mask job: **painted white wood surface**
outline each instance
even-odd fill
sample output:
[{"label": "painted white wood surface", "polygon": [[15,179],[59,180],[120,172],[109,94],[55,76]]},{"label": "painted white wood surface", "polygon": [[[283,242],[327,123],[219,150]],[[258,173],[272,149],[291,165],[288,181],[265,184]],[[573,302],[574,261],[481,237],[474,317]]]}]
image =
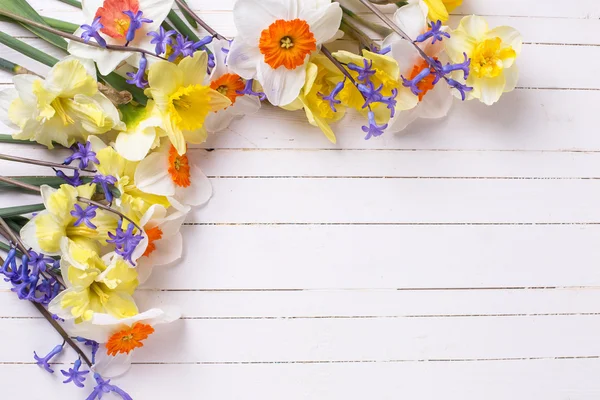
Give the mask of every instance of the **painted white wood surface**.
[{"label": "painted white wood surface", "polygon": [[[137,296],[141,306],[170,305],[180,308],[185,318],[159,332],[127,376],[116,381],[137,399],[194,398],[216,399],[438,399],[597,399],[600,395],[600,341],[600,180],[600,139],[596,124],[600,101],[600,3],[595,0],[466,0],[451,22],[470,12],[487,16],[492,25],[509,24],[521,30],[525,38],[519,88],[490,109],[476,103],[456,104],[447,120],[414,124],[405,134],[363,141],[358,119],[351,116],[338,125],[339,143],[336,147],[306,123],[302,113],[289,113],[266,106],[258,115],[236,122],[227,132],[210,138],[204,149],[192,149],[192,154],[212,180],[216,194],[209,206],[192,214],[183,229],[186,249],[182,263],[158,270]],[[60,383],[59,376],[48,375],[33,365],[32,351],[52,348],[59,339],[29,304],[18,301],[3,284],[0,294],[0,392],[5,399],[84,399],[88,393]],[[189,0],[202,16],[223,34],[234,35],[230,11],[233,1]],[[44,15],[80,23],[80,12],[55,0],[29,0]],[[54,54],[62,54],[18,27],[0,22],[0,29]],[[30,166],[0,163],[3,175],[34,175],[46,172]],[[27,150],[32,157],[61,159],[41,148],[0,145],[4,154]],[[40,201],[32,195],[3,192],[0,207]],[[43,74],[46,69],[0,47],[0,54]],[[0,87],[10,87],[10,76],[0,72]],[[70,351],[59,359],[62,368],[74,358]]]}]

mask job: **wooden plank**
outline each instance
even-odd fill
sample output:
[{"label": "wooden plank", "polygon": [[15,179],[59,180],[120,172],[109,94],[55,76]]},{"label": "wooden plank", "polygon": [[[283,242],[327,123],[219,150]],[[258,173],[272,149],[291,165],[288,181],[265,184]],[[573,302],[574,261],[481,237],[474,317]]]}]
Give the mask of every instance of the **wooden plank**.
[{"label": "wooden plank", "polygon": [[[134,296],[141,311],[156,307],[178,307],[185,319],[260,319],[287,318],[304,319],[319,318],[332,319],[355,318],[385,318],[482,316],[523,316],[595,314],[600,313],[600,288],[577,289],[519,289],[394,290],[363,289],[359,290],[310,290],[200,291],[138,290]],[[29,304],[18,299],[15,294],[3,289],[0,293],[0,318],[42,318],[37,310]],[[185,275],[180,268],[171,270],[171,274]]]},{"label": "wooden plank", "polygon": [[306,179],[287,179],[283,178],[263,179],[258,178],[242,179],[231,178],[227,179],[212,179],[215,194],[212,201],[202,210],[193,210],[187,222],[216,223],[360,223],[368,224],[457,223],[589,223],[600,220],[600,212],[597,206],[600,196],[600,180],[476,180],[462,179],[452,180],[420,179],[362,179],[340,178],[335,180],[314,178]]},{"label": "wooden plank", "polygon": [[[458,398],[466,400],[477,400],[484,398],[491,400],[526,399],[563,400],[567,398],[582,400],[593,400],[600,390],[600,384],[596,376],[600,361],[595,359],[491,361],[453,363],[441,362],[399,363],[288,364],[236,365],[134,365],[128,375],[111,381],[125,390],[136,399],[158,399],[188,396],[222,400],[286,398],[290,400],[319,399],[376,399],[389,400],[401,398]],[[0,381],[3,385],[4,394],[10,399],[23,395],[23,387],[27,387],[27,394],[32,399],[47,398],[49,389],[57,399],[80,400],[91,391],[93,379],[88,378],[86,390],[60,384],[59,376],[41,372],[36,365],[0,365]],[[31,377],[35,377],[37,384],[31,385]]]},{"label": "wooden plank", "polygon": [[[454,361],[484,359],[515,359],[600,356],[600,344],[596,338],[600,315],[574,316],[502,317],[463,317],[449,318],[439,317],[384,319],[271,319],[249,320],[180,320],[160,328],[144,347],[144,351],[134,354],[134,361],[144,363],[165,363],[314,362],[393,362],[427,360]],[[57,343],[56,334],[41,337],[40,332],[50,332],[46,321],[35,319],[10,320],[2,319],[0,325],[4,340],[12,345],[5,348],[0,355],[0,362],[31,362],[31,349],[34,342],[36,350],[52,349]]]}]

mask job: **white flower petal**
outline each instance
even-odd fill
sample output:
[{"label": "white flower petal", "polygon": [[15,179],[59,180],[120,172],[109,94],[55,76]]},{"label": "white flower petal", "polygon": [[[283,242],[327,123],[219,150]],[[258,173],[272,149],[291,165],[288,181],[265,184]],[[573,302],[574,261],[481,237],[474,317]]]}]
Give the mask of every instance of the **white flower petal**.
[{"label": "white flower petal", "polygon": [[258,44],[262,31],[270,26],[275,21],[279,19],[290,20],[294,19],[298,17],[298,2],[303,0],[239,0],[234,4],[233,13],[236,28],[238,32],[237,36],[247,43]]},{"label": "white flower petal", "polygon": [[105,378],[113,378],[118,377],[126,373],[130,369],[133,352],[128,354],[118,353],[116,356],[108,355],[105,346],[101,346],[96,355],[96,364],[94,364],[93,371]]},{"label": "white flower petal", "polygon": [[313,10],[305,15],[301,15],[300,18],[306,20],[310,27],[310,29],[314,36],[318,45],[322,44],[328,41],[337,34],[341,23],[342,14],[342,10],[339,5],[339,3],[331,3],[325,8]]},{"label": "white flower petal", "polygon": [[505,87],[504,89],[504,93],[510,92],[514,90],[517,84],[519,76],[519,70],[516,64],[513,64],[510,68],[503,70],[506,81]]},{"label": "white flower petal", "polygon": [[405,128],[419,117],[419,107],[416,107],[410,110],[397,112],[393,119],[390,120],[389,125],[387,129],[389,132],[396,133],[401,131],[405,129]]},{"label": "white flower petal", "polygon": [[137,129],[131,132],[120,132],[115,143],[115,150],[124,158],[131,161],[142,161],[152,147],[156,138],[156,127],[148,127],[144,129]]},{"label": "white flower petal", "polygon": [[483,103],[487,105],[491,105],[498,101],[504,91],[506,80],[504,74],[501,74],[496,77],[492,78],[483,78],[478,80],[480,91],[480,99]]},{"label": "white flower petal", "polygon": [[168,172],[169,165],[168,162],[168,153],[163,151],[150,154],[145,159],[141,161],[136,170],[134,178],[136,187],[143,192],[153,194],[165,196],[173,196],[175,193],[175,186]]},{"label": "white flower petal", "polygon": [[156,266],[161,266],[170,264],[180,259],[183,251],[183,238],[180,232],[169,238],[159,240],[154,242],[156,248],[148,257],[141,261],[141,263]]},{"label": "white flower petal", "polygon": [[485,38],[485,34],[488,32],[489,28],[487,21],[482,17],[474,15],[470,15],[462,18],[458,29],[463,31],[469,36],[473,38],[477,41],[479,41]]},{"label": "white flower petal", "polygon": [[413,4],[409,4],[398,9],[394,15],[394,20],[396,23],[410,38],[415,39],[427,30],[426,12],[424,13],[423,9],[419,3],[415,3]]},{"label": "white flower petal", "polygon": [[435,119],[445,117],[448,113],[452,105],[454,97],[451,92],[451,89],[442,81],[431,90],[425,94],[421,103],[417,107],[419,110],[419,117],[422,118]]},{"label": "white flower petal", "polygon": [[231,46],[229,54],[227,58],[227,64],[230,70],[245,79],[252,79],[256,78],[258,64],[262,62],[263,58],[258,47],[246,44],[246,43],[240,40],[234,40]]},{"label": "white flower petal", "polygon": [[294,101],[298,96],[304,84],[306,76],[306,68],[308,61],[308,56],[303,66],[290,70],[282,66],[276,69],[274,69],[262,61],[258,66],[257,78],[263,87],[266,95],[270,103],[276,106],[282,105],[286,105]]},{"label": "white flower petal", "polygon": [[[68,41],[68,52],[71,54],[81,58],[94,60],[101,74],[105,76],[112,72],[123,62],[134,54],[130,52],[113,51],[102,48],[96,47],[73,41]],[[79,37],[83,31],[80,27],[74,34]]]},{"label": "white flower petal", "polygon": [[201,206],[207,203],[212,196],[212,184],[208,178],[197,165],[190,165],[190,177],[191,185],[186,188],[180,187],[176,187],[175,192],[175,198],[180,202],[186,205],[195,206]]}]

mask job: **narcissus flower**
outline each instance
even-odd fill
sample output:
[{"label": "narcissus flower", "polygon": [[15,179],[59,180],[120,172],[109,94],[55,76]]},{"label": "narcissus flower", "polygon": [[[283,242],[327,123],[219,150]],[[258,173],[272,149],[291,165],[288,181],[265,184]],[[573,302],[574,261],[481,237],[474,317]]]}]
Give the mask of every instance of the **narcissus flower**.
[{"label": "narcissus flower", "polygon": [[181,257],[183,249],[183,239],[180,229],[190,209],[189,207],[183,207],[182,210],[175,210],[169,213],[165,207],[158,205],[153,205],[141,219],[139,224],[144,230],[149,242],[143,255],[138,260],[136,268],[137,268],[140,282],[143,283],[147,280],[155,266],[162,266],[170,264],[177,260]]},{"label": "narcissus flower", "polygon": [[108,232],[115,230],[119,219],[112,213],[99,209],[95,210],[95,216],[88,220],[96,229],[91,228],[85,224],[78,223],[79,219],[77,213],[71,214],[75,210],[75,205],[86,208],[86,204],[77,201],[77,195],[89,199],[95,192],[95,185],[86,185],[75,187],[68,185],[62,185],[58,190],[46,185],[41,185],[41,191],[42,199],[46,209],[40,212],[25,225],[21,231],[21,236],[26,245],[37,252],[52,256],[61,254],[60,243],[63,238],[69,238],[75,240],[88,242],[88,246],[96,247],[100,244],[105,245],[108,238]]},{"label": "narcissus flower", "polygon": [[[152,39],[147,33],[158,30],[173,6],[174,0],[87,0],[82,2],[85,24],[91,24],[98,18],[103,27],[99,31],[102,38],[110,45],[124,45],[129,42],[130,46],[153,50],[154,46],[150,43]],[[139,63],[140,57],[139,53],[114,51],[102,48],[94,47],[73,41],[69,41],[68,51],[74,55],[95,61],[101,74],[106,75],[115,70],[122,62],[126,60],[136,67]],[[153,22],[137,24],[142,20],[136,16],[141,11],[144,18]],[[79,37],[86,31],[80,27],[74,34]],[[137,17],[132,18],[124,12],[128,12]]]},{"label": "narcissus flower", "polygon": [[509,26],[501,26],[490,30],[485,18],[477,16],[467,16],[462,19],[458,28],[451,32],[451,38],[446,41],[446,51],[453,62],[463,62],[465,53],[471,60],[471,72],[467,80],[467,85],[473,87],[472,91],[468,93],[468,99],[476,98],[487,105],[491,105],[498,101],[502,94],[514,90],[518,79],[518,69],[515,61],[521,51],[522,45],[522,38],[519,32]]},{"label": "narcissus flower", "polygon": [[256,113],[262,107],[258,97],[243,94],[246,83],[243,78],[229,70],[226,64],[227,57],[230,50],[230,42],[226,40],[214,40],[212,46],[215,56],[215,61],[216,65],[210,77],[210,87],[227,97],[231,102],[230,106],[215,113],[211,113],[207,116],[205,124],[206,130],[211,133],[218,132],[226,129],[235,118]]},{"label": "narcissus flower", "polygon": [[62,258],[61,263],[61,272],[67,288],[56,297],[49,305],[49,311],[65,320],[73,320],[77,323],[91,320],[95,313],[104,313],[119,319],[128,318],[138,314],[138,309],[131,295],[133,294],[138,285],[137,272],[134,268],[130,268],[128,263],[114,253],[110,253],[101,258],[94,249],[87,247],[85,243],[77,243],[66,238],[61,241]]},{"label": "narcissus flower", "polygon": [[[433,72],[418,82],[417,89],[420,92],[416,95],[419,103],[412,109],[398,113],[391,119],[388,129],[393,132],[401,131],[418,118],[440,118],[446,116],[452,104],[453,96],[450,87],[443,82],[434,85],[436,76]],[[388,46],[392,49],[388,55],[394,58],[400,66],[401,75],[411,81],[428,66],[427,62],[411,43],[401,38],[396,34],[392,34],[384,40],[383,46]],[[399,9],[394,16],[394,21],[412,38],[416,38],[428,30],[426,14],[418,4],[410,4]],[[436,60],[440,57],[444,47],[444,42],[427,40],[417,44],[426,55]]]},{"label": "narcissus flower", "polygon": [[245,79],[257,79],[263,87],[269,101],[275,105],[287,105],[296,99],[305,83],[307,66],[310,56],[318,51],[320,45],[329,41],[336,36],[341,23],[342,11],[338,3],[327,0],[239,0],[235,3],[233,12],[238,35],[231,48],[227,61],[231,70]]},{"label": "narcissus flower", "polygon": [[186,154],[186,142],[197,144],[206,140],[207,134],[204,122],[209,113],[219,111],[231,105],[230,99],[204,83],[208,64],[208,56],[206,52],[201,51],[196,53],[191,57],[186,57],[178,64],[165,61],[155,62],[149,69],[148,81],[150,86],[145,93],[153,98],[158,112],[163,121],[163,126],[171,143],[180,155]]},{"label": "narcissus flower", "polygon": [[138,166],[135,176],[135,185],[144,192],[162,196],[167,196],[171,202],[180,203],[186,206],[201,206],[208,202],[212,194],[212,187],[208,178],[194,162],[194,158],[179,154],[175,148],[166,141],[159,149],[146,157]]},{"label": "narcissus flower", "polygon": [[33,75],[18,75],[13,78],[15,88],[0,93],[0,105],[7,114],[9,124],[20,131],[12,136],[16,139],[35,141],[53,149],[53,141],[69,148],[76,140],[85,140],[88,135],[102,134],[113,129],[121,129],[125,126],[121,123],[118,111],[108,98],[98,91],[95,69],[92,61],[68,57],[55,65],[50,71],[45,80]]},{"label": "narcissus flower", "polygon": [[155,332],[157,325],[170,323],[180,318],[179,313],[154,308],[131,317],[121,319],[108,314],[95,313],[90,321],[71,326],[68,330],[70,334],[79,336],[95,341],[101,345],[97,355],[97,361],[94,367],[95,371],[107,377],[113,377],[121,375],[129,369],[134,351],[144,347]]},{"label": "narcissus flower", "polygon": [[161,135],[165,134],[162,128],[162,119],[155,106],[153,101],[149,100],[146,107],[136,106],[129,104],[120,107],[120,108],[126,128],[119,132],[115,142],[115,149],[121,156],[129,161],[141,161],[148,153],[153,148],[157,147],[160,143],[159,139]]},{"label": "narcissus flower", "polygon": [[338,104],[342,102],[335,99],[335,95],[329,101],[326,94],[330,95],[338,87],[341,91],[340,82],[343,86],[344,77],[342,73],[334,66],[332,62],[322,55],[316,55],[308,64],[306,71],[307,75],[305,84],[296,100],[290,104],[281,108],[292,111],[302,109],[304,110],[310,124],[319,128],[332,143],[336,143],[336,137],[332,129],[329,124],[341,120],[345,114],[345,108],[343,105],[331,106],[331,102]]}]

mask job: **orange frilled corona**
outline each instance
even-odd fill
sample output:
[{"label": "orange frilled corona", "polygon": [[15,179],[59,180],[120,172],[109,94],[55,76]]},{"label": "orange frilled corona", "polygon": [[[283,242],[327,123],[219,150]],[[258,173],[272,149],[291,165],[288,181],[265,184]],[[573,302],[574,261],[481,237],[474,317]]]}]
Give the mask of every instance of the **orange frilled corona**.
[{"label": "orange frilled corona", "polygon": [[148,238],[148,244],[143,256],[147,257],[151,255],[156,249],[156,245],[154,242],[162,239],[163,233],[161,229],[157,226],[144,230]]},{"label": "orange frilled corona", "polygon": [[239,75],[230,73],[226,73],[211,83],[210,87],[225,96],[231,101],[232,105],[235,104],[237,98],[241,96],[239,92],[243,91],[245,87],[245,83]]},{"label": "orange frilled corona", "polygon": [[316,40],[307,22],[300,19],[292,20],[277,20],[266,29],[262,31],[259,44],[259,48],[264,57],[264,61],[275,70],[283,65],[287,69],[291,70],[303,65],[306,58],[310,53],[316,50]]},{"label": "orange frilled corona", "polygon": [[130,18],[122,12],[126,11],[132,11],[135,15],[139,10],[139,0],[105,0],[102,7],[98,8],[94,18],[101,17],[100,21],[104,27],[99,31],[115,39],[125,39],[130,23]]},{"label": "orange frilled corona", "polygon": [[169,167],[168,171],[170,175],[172,180],[176,186],[183,187],[188,187],[191,185],[190,176],[190,170],[189,161],[187,155],[179,155],[175,147],[171,146],[169,153]]},{"label": "orange frilled corona", "polygon": [[[435,87],[433,83],[436,75],[432,73],[427,76],[417,83],[417,88],[421,91],[418,96],[420,101],[422,101],[423,97],[431,90]],[[427,60],[423,60],[416,64],[411,72],[409,79],[411,80],[415,78],[420,72],[428,66]]]},{"label": "orange frilled corona", "polygon": [[106,345],[108,355],[115,356],[120,353],[123,354],[128,354],[137,348],[143,347],[143,341],[147,339],[150,335],[154,333],[154,328],[149,325],[141,323],[137,323],[130,327],[127,327],[112,335],[109,339]]}]

